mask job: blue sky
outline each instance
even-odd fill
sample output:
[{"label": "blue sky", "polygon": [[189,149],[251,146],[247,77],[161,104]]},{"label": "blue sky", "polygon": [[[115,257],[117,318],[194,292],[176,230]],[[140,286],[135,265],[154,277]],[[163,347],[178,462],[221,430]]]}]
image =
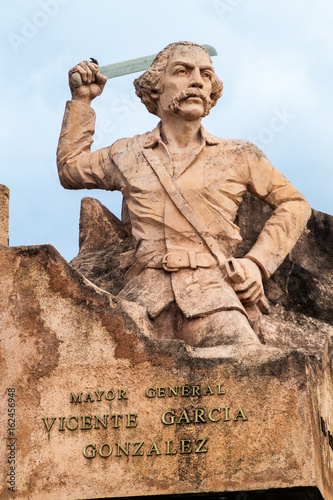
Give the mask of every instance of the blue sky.
[{"label": "blue sky", "polygon": [[[67,71],[80,61],[94,56],[103,65],[156,53],[169,43],[184,40],[213,45],[219,54],[213,60],[216,72],[224,82],[224,96],[203,123],[208,131],[217,136],[252,140],[263,150],[270,160],[305,196],[313,208],[333,215],[333,179],[331,154],[333,101],[332,97],[333,7],[331,0],[174,0],[124,0],[120,1],[95,0],[13,0],[2,5],[1,27],[2,39],[1,49],[2,73],[0,78],[3,122],[1,138],[0,183],[10,187],[10,245],[29,245],[51,243],[68,261],[78,253],[78,241],[80,200],[87,195],[96,198],[120,217],[121,194],[93,190],[71,191],[62,189],[57,178],[55,155],[65,103],[70,97],[67,81]],[[104,94],[93,102],[97,117],[94,149],[110,145],[119,138],[145,132],[156,126],[157,118],[149,114],[135,95],[132,80],[138,75],[130,75],[108,81]]]}]

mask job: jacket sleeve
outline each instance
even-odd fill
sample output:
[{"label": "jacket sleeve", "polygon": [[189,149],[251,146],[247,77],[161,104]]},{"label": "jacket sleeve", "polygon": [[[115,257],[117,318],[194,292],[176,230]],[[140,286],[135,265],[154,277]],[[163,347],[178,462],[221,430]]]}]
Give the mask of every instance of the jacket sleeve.
[{"label": "jacket sleeve", "polygon": [[91,189],[96,188],[108,190],[121,189],[123,185],[122,181],[122,177],[112,159],[111,147],[104,148],[91,153],[91,146],[93,142],[93,136],[95,129],[95,111],[88,105],[78,101],[68,101],[66,105],[57,152],[57,162],[59,178],[62,186],[68,189]]},{"label": "jacket sleeve", "polygon": [[255,244],[246,256],[258,264],[262,270],[264,278],[269,278],[280,265],[293,247],[304,229],[311,214],[311,208],[304,198],[278,170],[274,168],[262,152],[249,142],[246,154],[249,171],[248,188],[249,192],[269,205],[275,211],[266,223]]}]

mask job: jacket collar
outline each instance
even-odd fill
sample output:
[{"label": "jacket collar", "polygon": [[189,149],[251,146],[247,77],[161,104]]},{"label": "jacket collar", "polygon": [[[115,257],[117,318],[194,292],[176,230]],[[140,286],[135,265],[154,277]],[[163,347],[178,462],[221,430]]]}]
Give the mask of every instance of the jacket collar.
[{"label": "jacket collar", "polygon": [[[153,131],[149,132],[143,145],[144,149],[153,148],[158,142],[162,142],[161,135],[161,121]],[[200,130],[203,140],[206,144],[210,146],[219,144],[219,139],[205,131],[205,129],[201,126]]]}]

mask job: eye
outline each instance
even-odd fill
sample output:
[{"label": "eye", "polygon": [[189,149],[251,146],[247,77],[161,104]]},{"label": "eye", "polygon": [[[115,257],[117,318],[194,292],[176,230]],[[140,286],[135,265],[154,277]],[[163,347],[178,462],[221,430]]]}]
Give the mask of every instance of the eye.
[{"label": "eye", "polygon": [[179,68],[173,73],[176,74],[187,74],[187,72],[185,68]]},{"label": "eye", "polygon": [[211,79],[212,77],[212,76],[211,72],[207,71],[203,71],[205,72],[202,72],[202,77],[205,78]]}]

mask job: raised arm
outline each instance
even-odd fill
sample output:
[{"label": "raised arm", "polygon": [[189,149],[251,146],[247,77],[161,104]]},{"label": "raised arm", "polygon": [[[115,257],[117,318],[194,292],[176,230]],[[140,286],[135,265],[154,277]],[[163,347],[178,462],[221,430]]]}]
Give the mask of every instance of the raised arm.
[{"label": "raised arm", "polygon": [[98,64],[85,61],[72,68],[69,72],[69,83],[72,96],[72,100],[67,102],[57,152],[57,162],[60,181],[63,186],[68,189],[96,188],[105,189],[117,189],[117,186],[113,186],[113,181],[116,181],[116,175],[112,172],[113,168],[109,148],[104,148],[91,154],[95,122],[95,113],[90,105],[92,100],[102,93],[107,78],[100,74]]}]

